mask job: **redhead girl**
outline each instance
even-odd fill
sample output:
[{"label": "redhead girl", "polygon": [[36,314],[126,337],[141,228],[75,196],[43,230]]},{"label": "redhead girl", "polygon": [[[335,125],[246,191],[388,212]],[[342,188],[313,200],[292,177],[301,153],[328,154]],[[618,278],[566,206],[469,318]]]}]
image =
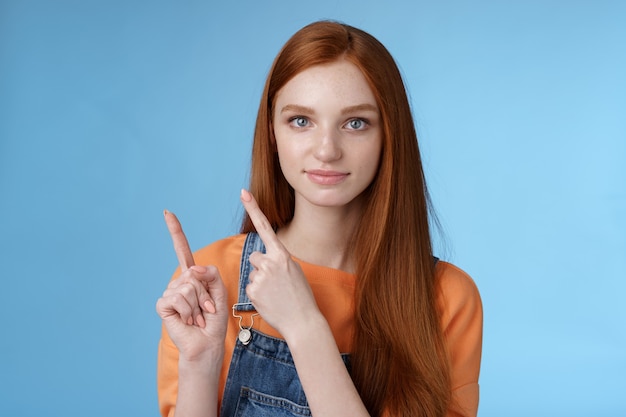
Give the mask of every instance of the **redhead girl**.
[{"label": "redhead girl", "polygon": [[246,211],[240,234],[216,242],[192,254],[177,218],[170,212],[164,214],[181,265],[156,305],[163,322],[163,334],[159,345],[158,388],[160,409],[163,416],[393,416],[476,416],[478,404],[478,383],[482,337],[482,311],[479,293],[471,278],[460,269],[433,256],[429,227],[429,203],[412,116],[400,73],[386,48],[368,33],[336,22],[316,22],[301,29],[287,42],[274,61],[264,89],[256,124],[249,191],[241,191],[241,201]]}]

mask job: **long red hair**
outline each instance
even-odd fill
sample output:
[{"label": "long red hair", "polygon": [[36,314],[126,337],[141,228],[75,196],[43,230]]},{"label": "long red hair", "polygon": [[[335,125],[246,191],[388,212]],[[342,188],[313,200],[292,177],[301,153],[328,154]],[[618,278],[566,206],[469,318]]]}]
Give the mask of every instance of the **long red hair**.
[{"label": "long red hair", "polygon": [[[285,226],[293,217],[295,203],[293,190],[282,174],[275,149],[271,124],[276,93],[296,74],[310,67],[345,59],[359,67],[376,97],[383,125],[383,143],[379,172],[365,193],[365,207],[359,227],[352,238],[357,280],[355,299],[355,328],[351,358],[352,378],[370,414],[377,417],[387,410],[394,416],[444,416],[451,398],[449,367],[436,302],[436,283],[429,225],[429,200],[411,111],[402,77],[392,57],[382,44],[366,32],[344,24],[323,21],[313,23],[298,31],[284,46],[274,61],[264,88],[257,119],[253,146],[250,187],[264,213],[275,228]],[[254,231],[254,227],[246,214],[241,229],[244,233]]]}]

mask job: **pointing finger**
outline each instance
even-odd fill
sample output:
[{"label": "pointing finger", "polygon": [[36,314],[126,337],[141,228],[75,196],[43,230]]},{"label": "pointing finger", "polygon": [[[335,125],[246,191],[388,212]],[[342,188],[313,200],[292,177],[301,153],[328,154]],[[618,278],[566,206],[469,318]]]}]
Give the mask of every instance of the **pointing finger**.
[{"label": "pointing finger", "polygon": [[177,218],[174,214],[164,209],[164,216],[166,224],[172,239],[173,244],[182,272],[188,269],[195,264],[187,239]]},{"label": "pointing finger", "polygon": [[245,209],[254,225],[259,236],[265,245],[268,252],[285,250],[284,247],[277,237],[270,223],[267,218],[259,207],[255,199],[251,193],[244,189],[241,189],[241,200]]}]

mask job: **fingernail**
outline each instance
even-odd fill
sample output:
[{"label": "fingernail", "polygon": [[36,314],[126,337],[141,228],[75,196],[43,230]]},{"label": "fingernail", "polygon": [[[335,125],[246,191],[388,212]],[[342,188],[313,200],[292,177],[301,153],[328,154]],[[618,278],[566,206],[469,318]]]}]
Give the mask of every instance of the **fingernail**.
[{"label": "fingernail", "polygon": [[241,191],[241,199],[247,202],[251,201],[251,195],[247,190],[243,189]]},{"label": "fingernail", "polygon": [[164,216],[165,216],[170,213],[169,212],[167,209],[164,209],[163,212]]},{"label": "fingernail", "polygon": [[189,268],[199,273],[203,274],[207,272],[207,267],[199,265],[194,265]]},{"label": "fingernail", "polygon": [[205,310],[210,313],[215,313],[216,311],[215,305],[210,301],[208,299],[206,302],[205,300],[204,306]]}]

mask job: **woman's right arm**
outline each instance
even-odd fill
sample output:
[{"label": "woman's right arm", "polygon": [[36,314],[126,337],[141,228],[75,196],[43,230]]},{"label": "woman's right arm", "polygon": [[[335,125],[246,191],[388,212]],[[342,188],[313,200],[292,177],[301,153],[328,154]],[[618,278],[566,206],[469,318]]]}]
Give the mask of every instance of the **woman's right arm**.
[{"label": "woman's right arm", "polygon": [[187,241],[178,221],[172,213],[166,212],[165,217],[181,267],[182,272],[179,277],[171,281],[163,295],[157,302],[156,309],[163,322],[163,335],[159,348],[159,393],[168,396],[165,400],[160,398],[162,415],[191,416],[217,416],[217,397],[219,376],[223,360],[228,311],[226,300],[227,294],[218,270],[214,267],[195,266]]},{"label": "woman's right arm", "polygon": [[[208,359],[206,364],[198,364],[179,359],[179,351],[169,337],[167,331],[164,326],[158,350],[157,386],[160,414],[164,417],[173,417],[177,415],[197,415],[210,416],[216,414],[217,406],[218,378],[223,355],[217,352],[214,360]],[[196,410],[189,410],[193,406]]]},{"label": "woman's right arm", "polygon": [[217,416],[218,406],[218,392],[219,376],[223,359],[223,344],[221,349],[214,349],[207,355],[206,360],[191,361],[180,358],[178,365],[178,392],[174,416],[197,416],[210,417]]}]

